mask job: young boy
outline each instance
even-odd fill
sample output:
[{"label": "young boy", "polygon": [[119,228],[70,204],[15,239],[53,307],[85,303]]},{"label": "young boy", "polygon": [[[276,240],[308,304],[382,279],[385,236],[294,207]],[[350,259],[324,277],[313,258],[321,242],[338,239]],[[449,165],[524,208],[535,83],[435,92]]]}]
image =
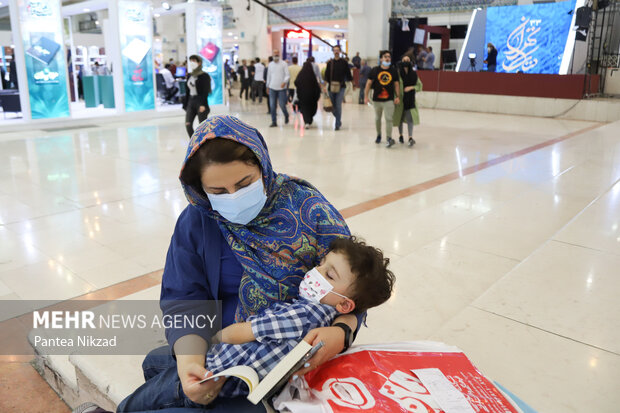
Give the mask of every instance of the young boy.
[{"label": "young boy", "polygon": [[[366,245],[363,241],[353,238],[338,238],[331,243],[329,252],[318,265],[306,274],[299,287],[299,298],[290,303],[277,303],[260,315],[250,317],[247,322],[233,324],[220,331],[214,339],[215,345],[209,349],[206,359],[206,369],[214,374],[233,366],[247,365],[253,368],[261,379],[314,328],[329,326],[338,315],[351,313],[360,314],[373,307],[380,305],[390,298],[394,282],[394,275],[387,267],[389,261],[379,249]],[[248,394],[247,386],[239,379],[231,376],[222,388],[218,396],[233,397]]]}]

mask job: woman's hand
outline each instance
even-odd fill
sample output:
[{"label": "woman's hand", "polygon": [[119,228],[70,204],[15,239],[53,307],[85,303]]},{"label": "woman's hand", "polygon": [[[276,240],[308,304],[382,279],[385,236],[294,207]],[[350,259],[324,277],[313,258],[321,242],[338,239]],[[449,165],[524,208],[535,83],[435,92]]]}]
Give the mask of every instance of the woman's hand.
[{"label": "woman's hand", "polygon": [[304,367],[297,372],[296,375],[301,376],[314,369],[341,352],[344,348],[344,343],[345,335],[343,330],[339,327],[321,327],[309,331],[304,340],[313,346],[323,340],[324,346],[306,363],[309,367]]},{"label": "woman's hand", "polygon": [[199,112],[201,113],[205,111],[206,110],[206,106],[199,106]]},{"label": "woman's hand", "polygon": [[188,398],[194,402],[199,404],[206,405],[212,402],[217,396],[226,380],[220,377],[198,384],[202,380],[213,373],[207,371],[202,364],[195,360],[187,359],[177,359],[177,371],[182,385],[183,391]]},{"label": "woman's hand", "polygon": [[404,92],[409,92],[415,89],[415,87],[413,86],[407,86],[404,88]]}]

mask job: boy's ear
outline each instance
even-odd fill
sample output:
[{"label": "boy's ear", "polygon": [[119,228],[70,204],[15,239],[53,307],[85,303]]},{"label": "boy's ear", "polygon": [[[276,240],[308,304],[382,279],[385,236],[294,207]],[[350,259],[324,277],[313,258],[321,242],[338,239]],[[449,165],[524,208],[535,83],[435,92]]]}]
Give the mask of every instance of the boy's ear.
[{"label": "boy's ear", "polygon": [[350,313],[355,309],[355,305],[354,301],[349,298],[346,298],[336,305],[336,309],[342,314],[346,314]]}]

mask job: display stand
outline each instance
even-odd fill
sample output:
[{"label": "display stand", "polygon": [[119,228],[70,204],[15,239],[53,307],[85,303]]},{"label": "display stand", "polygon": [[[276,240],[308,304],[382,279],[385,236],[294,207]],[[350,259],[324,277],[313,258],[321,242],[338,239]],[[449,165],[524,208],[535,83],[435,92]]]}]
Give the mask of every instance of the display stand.
[{"label": "display stand", "polygon": [[109,75],[102,76],[97,76],[99,85],[99,94],[100,102],[103,104],[104,108],[115,108],[114,92],[113,81],[113,76]]},{"label": "display stand", "polygon": [[99,76],[83,76],[82,78],[84,99],[86,108],[96,107],[100,104],[101,100],[99,90],[100,85],[98,80]]}]

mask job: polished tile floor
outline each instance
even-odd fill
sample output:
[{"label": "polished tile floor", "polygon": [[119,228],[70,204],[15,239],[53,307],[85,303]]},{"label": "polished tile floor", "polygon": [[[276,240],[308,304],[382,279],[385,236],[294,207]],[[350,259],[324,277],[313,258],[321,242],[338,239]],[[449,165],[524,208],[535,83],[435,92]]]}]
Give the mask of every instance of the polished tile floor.
[{"label": "polished tile floor", "polygon": [[[358,342],[436,340],[459,346],[487,376],[500,382],[540,412],[617,412],[620,401],[620,299],[620,122],[611,124],[423,109],[414,147],[375,145],[373,110],[364,105],[344,104],[343,130],[333,132],[333,116],[319,113],[312,129],[304,130],[299,118],[277,128],[270,128],[265,106],[233,100],[231,105],[213,112],[234,114],[263,131],[276,171],[303,177],[313,183],[344,213],[353,232],[386,251],[397,278],[396,293],[387,304],[368,313],[368,328],[361,331]],[[99,290],[162,268],[175,220],[186,203],[177,178],[187,142],[182,116],[130,124],[103,120],[93,127],[49,133],[38,131],[0,134],[0,299],[66,299]]]}]

